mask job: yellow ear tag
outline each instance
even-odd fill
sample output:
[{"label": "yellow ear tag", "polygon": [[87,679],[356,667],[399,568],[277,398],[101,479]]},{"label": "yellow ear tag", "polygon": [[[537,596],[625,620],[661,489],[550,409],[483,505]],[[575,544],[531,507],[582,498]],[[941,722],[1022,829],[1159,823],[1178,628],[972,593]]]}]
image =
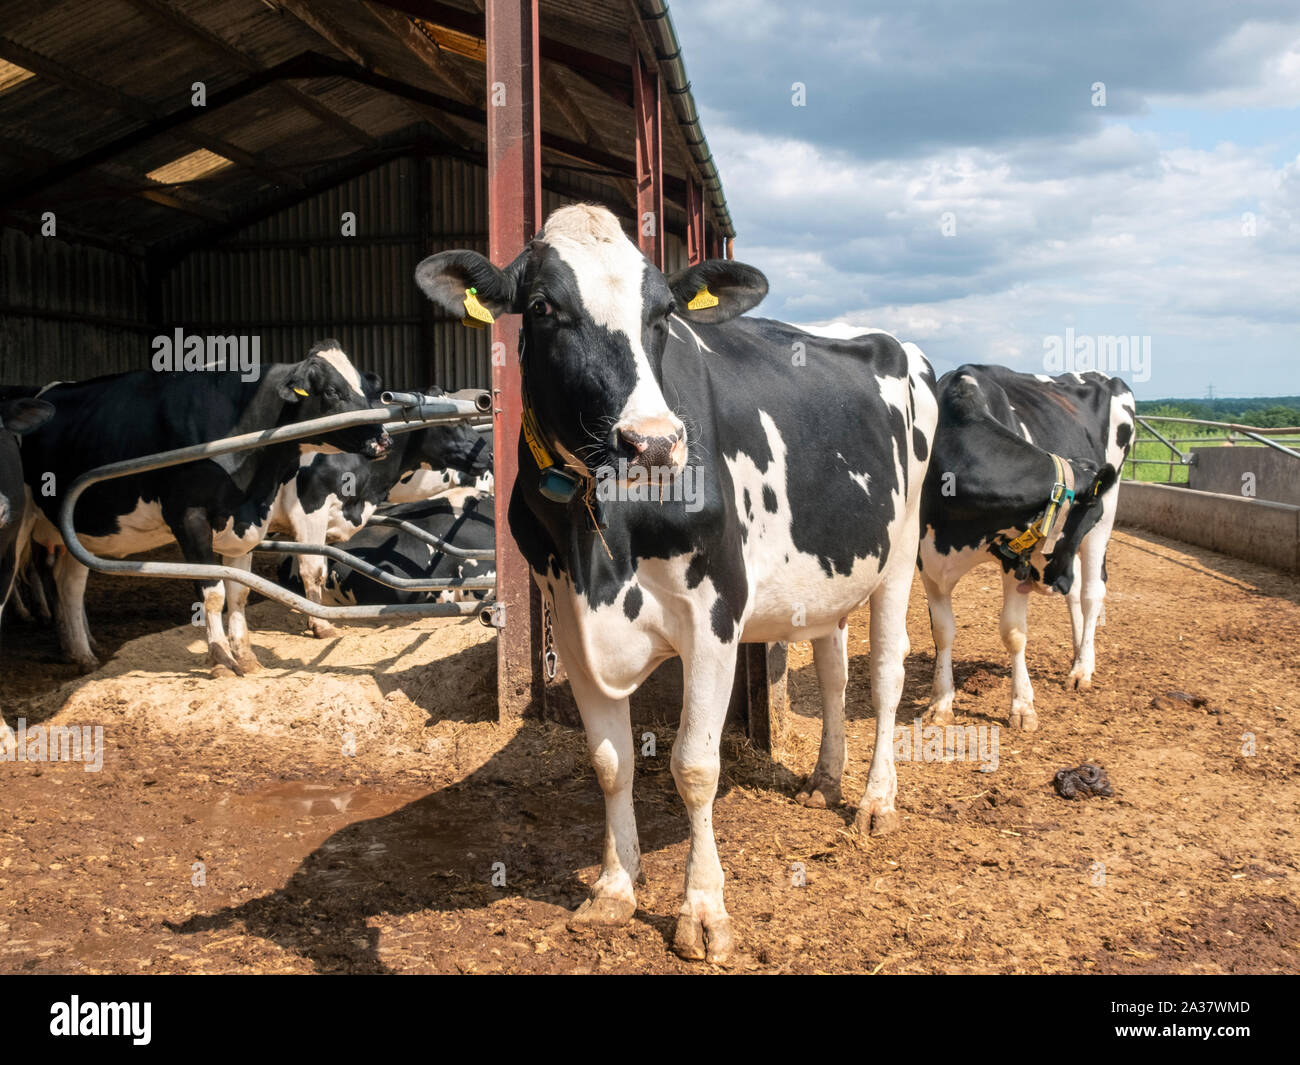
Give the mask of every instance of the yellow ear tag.
[{"label": "yellow ear tag", "polygon": [[294,387],[293,390],[296,394],[302,397],[307,397],[310,395],[307,391],[297,387]]},{"label": "yellow ear tag", "polygon": [[698,310],[705,309],[717,306],[720,301],[714,294],[712,294],[706,285],[701,288],[687,306],[691,310]]},{"label": "yellow ear tag", "polygon": [[495,321],[493,314],[478,300],[475,287],[465,289],[464,307],[466,312],[461,324],[475,328],[484,328]]}]

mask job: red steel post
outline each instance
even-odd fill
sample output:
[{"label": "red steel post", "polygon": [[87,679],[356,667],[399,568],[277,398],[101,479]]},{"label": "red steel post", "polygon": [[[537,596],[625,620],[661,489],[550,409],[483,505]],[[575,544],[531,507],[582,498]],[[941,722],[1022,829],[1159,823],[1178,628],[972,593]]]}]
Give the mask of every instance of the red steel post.
[{"label": "red steel post", "polygon": [[632,46],[634,56],[632,64],[635,138],[638,243],[645,256],[660,269],[664,269],[662,128],[661,123],[661,80],[657,71],[648,68],[633,37]]},{"label": "red steel post", "polygon": [[[538,0],[486,0],[487,139],[489,258],[500,267],[514,259],[541,226],[541,177]],[[492,382],[494,401],[494,449],[497,598],[504,607],[504,627],[498,632],[498,713],[501,720],[520,717],[530,706],[541,713],[545,687],[541,665],[540,599],[526,563],[508,533],[508,505],[518,469],[518,446],[522,409],[521,381],[517,357],[519,315],[502,315],[492,325]]]}]

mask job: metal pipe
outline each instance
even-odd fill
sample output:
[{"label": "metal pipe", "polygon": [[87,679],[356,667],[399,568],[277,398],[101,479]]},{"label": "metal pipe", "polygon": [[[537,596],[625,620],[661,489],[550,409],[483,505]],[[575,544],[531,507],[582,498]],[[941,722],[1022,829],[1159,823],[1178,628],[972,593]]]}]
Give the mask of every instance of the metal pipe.
[{"label": "metal pipe", "polygon": [[264,541],[252,550],[256,552],[299,556],[304,555],[322,555],[344,564],[375,581],[398,590],[411,591],[438,591],[452,589],[489,591],[495,586],[495,573],[486,573],[469,579],[453,578],[410,578],[397,576],[379,568],[333,545],[310,544],[292,541]]},{"label": "metal pipe", "polygon": [[[1137,421],[1178,454],[1186,464],[1187,459],[1176,447],[1162,436],[1149,424],[1150,420],[1188,424],[1211,426],[1239,433],[1249,438],[1300,460],[1300,452],[1284,446],[1260,434],[1257,427],[1198,419],[1177,417],[1143,415],[1138,417]],[[1289,436],[1297,431],[1292,428],[1275,430],[1276,434]]]},{"label": "metal pipe", "polygon": [[380,399],[383,404],[398,404],[408,407],[415,407],[441,399],[446,399],[473,403],[478,413],[488,413],[491,409],[491,397],[489,391],[477,389],[466,389],[438,397],[429,396],[416,392],[396,392],[386,391],[381,394]]},{"label": "metal pipe", "polygon": [[409,522],[388,515],[374,514],[366,524],[398,528],[448,556],[470,560],[495,560],[496,554],[495,549],[462,549],[448,543],[441,538]]},{"label": "metal pipe", "polygon": [[[74,524],[75,506],[87,488],[104,481],[278,443],[299,440],[311,435],[403,417],[403,432],[412,418],[427,425],[431,419],[465,420],[481,413],[477,401],[412,393],[418,402],[407,405],[392,405],[338,414],[108,464],[83,473],[69,488],[59,512],[59,530],[70,555],[96,572],[152,578],[209,581],[225,580],[240,583],[276,601],[314,617],[335,620],[389,616],[403,617],[458,616],[476,613],[481,604],[446,604],[438,603],[392,604],[376,607],[333,607],[314,603],[252,572],[232,566],[107,559],[94,555],[78,539]],[[340,551],[349,565],[367,565]]]},{"label": "metal pipe", "polygon": [[1137,417],[1138,424],[1144,427],[1150,432],[1172,452],[1178,455],[1180,461],[1184,464],[1188,464],[1188,457],[1172,443],[1158,432],[1146,421],[1144,417]]}]

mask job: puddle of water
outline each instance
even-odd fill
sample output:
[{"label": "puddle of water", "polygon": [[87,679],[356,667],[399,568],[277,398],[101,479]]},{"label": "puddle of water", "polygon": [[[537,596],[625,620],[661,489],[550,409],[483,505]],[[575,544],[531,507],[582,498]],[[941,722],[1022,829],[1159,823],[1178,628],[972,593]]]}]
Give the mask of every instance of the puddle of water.
[{"label": "puddle of water", "polygon": [[364,786],[341,786],[289,780],[251,793],[226,795],[214,803],[206,805],[199,813],[200,817],[226,823],[239,822],[267,823],[310,817],[331,817],[345,813],[352,819],[368,817],[399,807],[426,793],[422,790],[387,793],[380,793]]}]

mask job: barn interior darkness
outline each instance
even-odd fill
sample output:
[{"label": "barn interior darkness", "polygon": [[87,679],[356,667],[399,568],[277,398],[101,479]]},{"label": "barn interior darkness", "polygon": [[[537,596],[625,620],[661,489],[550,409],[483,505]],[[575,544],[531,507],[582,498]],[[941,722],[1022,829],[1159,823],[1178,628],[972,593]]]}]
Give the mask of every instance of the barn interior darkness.
[{"label": "barn interior darkness", "polygon": [[[486,36],[482,2],[299,0],[66,0],[54,3],[0,2],[0,384],[41,384],[147,367],[153,337],[182,329],[188,334],[257,336],[263,360],[292,362],[323,337],[337,337],[356,363],[396,387],[488,387],[488,335],[438,316],[412,283],[413,267],[427,254],[455,246],[487,251]],[[603,203],[636,232],[638,180],[634,64],[659,76],[662,113],[663,261],[670,270],[704,254],[723,254],[734,232],[669,21],[651,0],[544,0],[539,4],[543,210],[576,201]]]}]

